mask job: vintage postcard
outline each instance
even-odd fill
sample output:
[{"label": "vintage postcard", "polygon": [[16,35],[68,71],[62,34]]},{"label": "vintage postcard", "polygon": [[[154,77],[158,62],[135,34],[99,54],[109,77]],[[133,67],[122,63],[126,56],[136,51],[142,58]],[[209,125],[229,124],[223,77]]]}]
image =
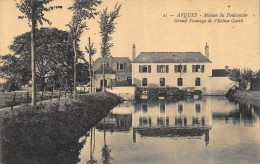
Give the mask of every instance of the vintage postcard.
[{"label": "vintage postcard", "polygon": [[109,163],[122,164],[154,164],[189,163],[193,164],[206,163],[239,163],[260,164],[260,0],[254,0],[0,0],[0,152],[0,163],[57,164]]}]

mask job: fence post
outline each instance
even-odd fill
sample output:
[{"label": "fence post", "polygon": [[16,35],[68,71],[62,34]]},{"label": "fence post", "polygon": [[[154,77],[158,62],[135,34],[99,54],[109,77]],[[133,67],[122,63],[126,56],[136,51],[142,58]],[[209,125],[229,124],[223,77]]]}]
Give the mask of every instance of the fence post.
[{"label": "fence post", "polygon": [[26,102],[28,107],[29,99],[29,89],[27,92],[27,101]]},{"label": "fence post", "polygon": [[13,99],[11,109],[12,110],[14,105],[16,94],[16,92],[13,97]]}]

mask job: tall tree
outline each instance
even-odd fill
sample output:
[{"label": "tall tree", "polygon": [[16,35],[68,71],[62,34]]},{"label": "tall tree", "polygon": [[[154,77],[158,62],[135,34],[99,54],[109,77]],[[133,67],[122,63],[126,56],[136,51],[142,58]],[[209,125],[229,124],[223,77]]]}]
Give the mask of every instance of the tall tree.
[{"label": "tall tree", "polygon": [[15,2],[16,7],[20,10],[20,12],[24,14],[24,16],[19,16],[18,18],[20,19],[27,18],[29,22],[29,26],[31,27],[31,59],[32,79],[32,106],[35,106],[36,104],[36,86],[35,79],[36,81],[35,72],[35,44],[34,46],[35,38],[35,30],[38,22],[41,26],[43,23],[43,21],[46,22],[51,25],[51,22],[47,19],[44,16],[44,12],[48,12],[54,9],[61,8],[63,7],[59,6],[55,6],[47,7],[45,5],[53,1],[54,0],[19,0],[19,2],[18,2],[15,0],[14,0]]},{"label": "tall tree", "polygon": [[92,57],[96,52],[96,48],[94,48],[94,44],[92,42],[91,44],[90,38],[89,36],[89,41],[88,48],[86,45],[85,48],[86,50],[89,55],[89,66],[90,80],[90,91],[91,89],[90,93],[92,93],[92,67],[91,63],[92,61]]},{"label": "tall tree", "polygon": [[[36,29],[35,36],[35,68],[37,89],[42,90],[47,87],[50,89],[51,83],[55,87],[60,87],[65,88],[71,90],[73,81],[73,63],[74,57],[73,48],[69,33],[65,31],[54,28],[43,28],[39,29]],[[21,86],[29,83],[30,77],[30,61],[30,31],[19,36],[15,37],[13,42],[8,48],[15,54],[13,55],[10,54],[3,57],[4,61],[3,65],[0,69],[0,77],[7,79],[7,81],[13,82],[17,83],[13,86]],[[79,74],[83,75],[85,76],[79,76],[77,80],[81,83],[87,82],[89,74],[88,69],[88,65],[83,56],[84,56],[82,52],[78,51],[78,57],[84,62],[76,65],[81,69],[77,69]]]},{"label": "tall tree", "polygon": [[74,77],[73,96],[75,99],[76,95],[76,87],[77,83],[76,66],[78,54],[77,55],[78,43],[80,41],[80,37],[84,29],[87,29],[87,26],[85,21],[88,17],[88,19],[94,18],[94,16],[98,14],[98,13],[95,8],[102,2],[99,0],[74,0],[74,1],[73,5],[68,9],[73,11],[73,14],[72,19],[67,26],[70,28],[70,32],[72,37],[73,46],[74,56]]},{"label": "tall tree", "polygon": [[113,39],[112,38],[110,35],[114,32],[115,32],[115,19],[119,17],[119,12],[122,5],[121,3],[118,7],[118,3],[114,6],[114,10],[109,13],[108,12],[108,8],[104,9],[100,14],[100,21],[98,21],[100,28],[100,33],[102,38],[101,49],[101,55],[103,59],[103,82],[102,91],[105,92],[105,61],[108,56],[112,54],[111,53],[110,48],[113,47],[113,43],[111,43],[109,42]]}]

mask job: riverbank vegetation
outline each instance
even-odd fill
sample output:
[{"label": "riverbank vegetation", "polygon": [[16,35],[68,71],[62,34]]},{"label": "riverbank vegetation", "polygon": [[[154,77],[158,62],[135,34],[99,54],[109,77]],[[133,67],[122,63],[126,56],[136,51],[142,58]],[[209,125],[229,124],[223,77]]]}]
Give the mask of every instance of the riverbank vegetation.
[{"label": "riverbank vegetation", "polygon": [[35,107],[27,106],[1,113],[1,144],[2,148],[1,153],[3,163],[37,163],[41,160],[41,163],[77,163],[79,151],[84,143],[83,140],[80,144],[79,141],[80,137],[87,135],[87,131],[101,120],[105,116],[106,116],[113,107],[121,102],[121,98],[110,93],[97,93],[95,94],[82,95],[76,99],[63,99],[59,102],[51,102],[40,104]]},{"label": "riverbank vegetation", "polygon": [[246,103],[252,104],[260,106],[260,92],[258,91],[253,91],[247,90],[249,91],[241,90],[234,90],[230,91],[227,95],[227,96],[230,100],[237,101],[241,102]]},{"label": "riverbank vegetation", "polygon": [[245,101],[247,102],[249,101],[254,104],[259,105],[260,99],[260,70],[256,71],[253,71],[249,69],[234,69],[229,72],[230,80],[234,81],[236,85],[227,92],[226,96],[231,100],[241,101]]},{"label": "riverbank vegetation", "polygon": [[229,73],[230,80],[234,81],[236,85],[236,89],[243,90],[248,90],[246,89],[252,90],[256,90],[260,91],[260,70],[256,71],[252,71],[251,69],[240,69],[234,68],[236,69],[232,69]]}]

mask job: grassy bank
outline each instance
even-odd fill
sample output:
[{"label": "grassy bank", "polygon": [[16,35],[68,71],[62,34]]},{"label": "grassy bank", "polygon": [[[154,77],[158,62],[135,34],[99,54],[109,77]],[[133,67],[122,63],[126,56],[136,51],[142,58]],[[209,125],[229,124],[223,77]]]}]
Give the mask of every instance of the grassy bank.
[{"label": "grassy bank", "polygon": [[[29,96],[27,92],[1,92],[0,95],[0,108],[2,108],[14,106],[23,104],[30,103],[31,101],[31,93],[30,91]],[[65,93],[55,92],[54,91],[52,96],[52,92],[47,92],[42,95],[39,91],[37,94],[36,100],[37,102],[43,100],[48,100],[52,98],[58,98],[60,96],[65,96]],[[15,94],[15,98],[14,100],[14,96]],[[68,94],[67,95],[68,97]]]},{"label": "grassy bank", "polygon": [[247,91],[237,90],[233,90],[235,91],[231,91],[228,96],[230,99],[235,100],[240,102],[252,104],[260,106],[260,92],[252,91]]},{"label": "grassy bank", "polygon": [[84,144],[84,139],[80,144],[78,139],[85,135],[89,129],[100,121],[103,117],[107,115],[114,106],[120,103],[121,98],[109,93],[98,93],[96,94],[82,95],[77,100],[69,99],[63,99],[59,102],[51,103],[47,103],[39,105],[35,109],[31,107],[24,107],[3,113],[1,117],[1,144],[2,148],[1,153],[2,163],[40,163],[58,163],[77,163],[79,154],[81,149]]}]

